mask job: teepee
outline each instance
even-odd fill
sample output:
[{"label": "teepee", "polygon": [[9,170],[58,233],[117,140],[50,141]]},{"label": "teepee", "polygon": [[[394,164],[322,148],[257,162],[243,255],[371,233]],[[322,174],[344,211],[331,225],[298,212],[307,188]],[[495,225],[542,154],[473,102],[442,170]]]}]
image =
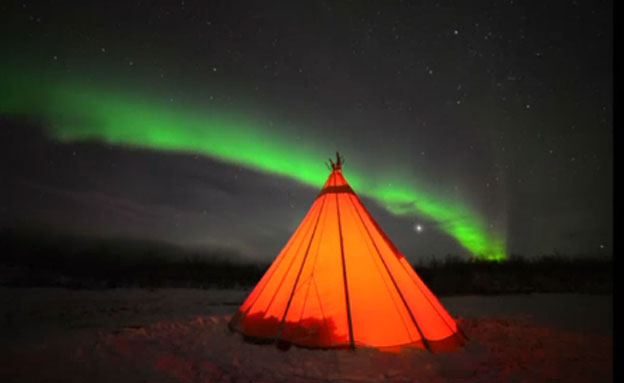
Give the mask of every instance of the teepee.
[{"label": "teepee", "polygon": [[345,347],[378,347],[414,346],[434,351],[452,349],[464,343],[465,339],[452,318],[367,211],[342,174],[342,158],[337,154],[336,162],[331,161],[332,170],[324,186],[305,217],[280,253],[230,321],[230,328],[252,339],[285,342],[307,347],[322,348]]}]

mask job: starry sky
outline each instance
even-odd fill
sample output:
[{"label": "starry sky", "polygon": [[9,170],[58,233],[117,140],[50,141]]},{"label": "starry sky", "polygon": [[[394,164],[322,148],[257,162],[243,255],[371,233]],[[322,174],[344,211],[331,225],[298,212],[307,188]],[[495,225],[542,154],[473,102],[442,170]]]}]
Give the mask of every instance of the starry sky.
[{"label": "starry sky", "polygon": [[0,48],[0,122],[1,180],[0,228],[37,228],[108,237],[125,237],[163,241],[182,246],[231,249],[253,260],[269,261],[277,254],[308,210],[329,172],[324,163],[338,149],[346,159],[344,174],[371,213],[410,261],[446,256],[499,258],[511,255],[574,254],[611,254],[613,245],[613,7],[611,2],[580,1],[401,1],[391,2],[341,1],[287,2],[216,1],[2,2],[0,10]]}]

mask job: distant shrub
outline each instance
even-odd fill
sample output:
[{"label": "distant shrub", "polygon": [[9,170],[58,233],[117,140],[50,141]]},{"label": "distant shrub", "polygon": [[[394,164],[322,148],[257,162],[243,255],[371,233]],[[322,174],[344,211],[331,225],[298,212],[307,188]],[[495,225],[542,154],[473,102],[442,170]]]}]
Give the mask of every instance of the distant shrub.
[{"label": "distant shrub", "polygon": [[[6,230],[0,233],[0,286],[59,286],[77,289],[89,289],[135,287],[154,289],[168,287],[205,288],[233,288],[248,289],[254,287],[270,264],[245,262],[236,254],[223,251],[188,251],[170,245],[144,241],[106,240],[67,236],[45,236]],[[438,295],[477,294],[504,294],[546,292],[611,293],[613,288],[613,262],[611,257],[583,256],[567,256],[556,253],[533,258],[515,255],[502,262],[491,262],[478,259],[465,259],[449,254],[442,261],[432,256],[427,261],[421,260],[413,266],[425,283]]]}]

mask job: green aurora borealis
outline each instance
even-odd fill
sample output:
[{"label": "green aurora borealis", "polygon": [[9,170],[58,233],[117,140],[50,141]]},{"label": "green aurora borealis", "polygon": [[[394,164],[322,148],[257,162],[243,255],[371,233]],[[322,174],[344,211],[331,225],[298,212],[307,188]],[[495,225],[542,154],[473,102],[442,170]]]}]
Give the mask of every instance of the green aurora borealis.
[{"label": "green aurora borealis", "polygon": [[[99,141],[111,144],[159,150],[202,154],[228,162],[291,178],[319,189],[329,173],[322,161],[334,153],[335,145],[331,142],[315,142],[304,137],[299,141],[276,129],[269,129],[245,117],[232,117],[232,113],[169,105],[154,96],[117,89],[107,86],[99,86],[89,82],[21,70],[5,71],[6,76],[1,80],[0,113],[34,116],[41,121],[52,138],[62,142],[85,141]],[[347,162],[345,176],[358,194],[366,195],[379,201],[387,210],[396,215],[419,214],[437,222],[439,228],[454,238],[477,258],[492,260],[506,259],[506,240],[504,235],[488,230],[484,217],[465,203],[446,200],[425,187],[411,174],[397,167],[388,172],[371,174],[368,169],[358,168],[357,153],[344,152]]]}]

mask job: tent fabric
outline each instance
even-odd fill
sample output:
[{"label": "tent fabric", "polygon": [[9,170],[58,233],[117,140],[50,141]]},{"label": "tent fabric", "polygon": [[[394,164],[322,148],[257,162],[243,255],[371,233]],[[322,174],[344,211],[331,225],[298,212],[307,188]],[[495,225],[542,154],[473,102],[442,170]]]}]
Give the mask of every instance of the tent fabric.
[{"label": "tent fabric", "polygon": [[233,317],[230,323],[232,329],[254,339],[285,342],[307,347],[337,348],[414,346],[432,351],[450,350],[464,343],[465,339],[453,319],[419,277],[405,258],[393,244],[367,211],[342,174],[341,168],[332,164],[333,169],[322,190],[306,215],[285,246]]}]

